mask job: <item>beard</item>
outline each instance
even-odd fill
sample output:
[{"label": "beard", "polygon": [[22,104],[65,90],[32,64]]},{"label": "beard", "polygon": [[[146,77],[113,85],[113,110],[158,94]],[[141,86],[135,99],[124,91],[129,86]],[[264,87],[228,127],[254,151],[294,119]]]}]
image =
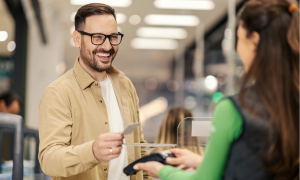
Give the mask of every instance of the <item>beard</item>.
[{"label": "beard", "polygon": [[[91,52],[93,53],[91,55],[86,47],[84,42],[82,40],[80,51],[80,56],[82,59],[84,64],[90,69],[95,71],[100,72],[106,71],[110,69],[112,65],[112,63],[117,53],[114,49],[113,47],[108,51],[103,50],[105,49],[99,49],[97,48]],[[96,60],[96,53],[100,53],[99,52],[105,53],[109,53],[111,58],[111,61],[107,63],[109,65],[105,67],[105,66],[100,65],[100,60]]]}]

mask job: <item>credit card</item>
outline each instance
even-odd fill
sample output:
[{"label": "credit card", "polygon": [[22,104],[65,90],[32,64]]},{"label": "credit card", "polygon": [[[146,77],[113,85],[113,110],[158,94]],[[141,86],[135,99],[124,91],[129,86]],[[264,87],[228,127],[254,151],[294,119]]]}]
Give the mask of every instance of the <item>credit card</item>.
[{"label": "credit card", "polygon": [[124,130],[122,134],[125,135],[132,133],[138,126],[139,124],[140,126],[140,122],[136,123],[134,123],[127,125],[127,126]]}]

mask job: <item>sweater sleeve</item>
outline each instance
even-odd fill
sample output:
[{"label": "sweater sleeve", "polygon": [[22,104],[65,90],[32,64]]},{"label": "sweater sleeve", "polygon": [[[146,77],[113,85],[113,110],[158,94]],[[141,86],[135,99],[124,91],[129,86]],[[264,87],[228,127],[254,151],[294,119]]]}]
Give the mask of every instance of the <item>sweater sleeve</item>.
[{"label": "sweater sleeve", "polygon": [[238,138],[242,131],[242,120],[241,116],[230,99],[224,99],[219,102],[214,111],[214,114],[212,122],[211,133],[210,137],[209,142],[205,150],[204,158],[202,162],[198,167],[196,172],[188,172],[181,170],[175,168],[171,166],[164,166],[159,172],[159,177],[164,180],[179,180],[183,179],[190,180],[221,180],[222,178],[224,169],[227,161],[227,157],[229,153],[231,145],[234,140]]},{"label": "sweater sleeve", "polygon": [[66,177],[78,174],[88,170],[94,167],[100,163],[93,155],[92,146],[94,140],[75,146],[70,144],[71,141],[72,127],[73,122],[71,116],[71,112],[69,108],[70,104],[64,91],[60,88],[55,89],[51,87],[46,90],[43,96],[39,106],[39,136],[40,140],[39,151],[39,160],[42,169],[45,174],[52,176]]}]

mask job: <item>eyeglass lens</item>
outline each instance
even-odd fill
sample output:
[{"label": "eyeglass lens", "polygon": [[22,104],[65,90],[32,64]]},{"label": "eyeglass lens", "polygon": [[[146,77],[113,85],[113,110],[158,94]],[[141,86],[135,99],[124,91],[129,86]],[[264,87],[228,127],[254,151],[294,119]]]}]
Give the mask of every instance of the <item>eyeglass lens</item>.
[{"label": "eyeglass lens", "polygon": [[[105,36],[100,34],[97,34],[93,35],[92,39],[92,43],[96,45],[98,44],[102,44],[104,42]],[[117,34],[115,35],[111,35],[109,39],[110,43],[114,45],[116,45],[120,44],[121,40],[121,38],[122,38],[120,34],[119,35]]]}]

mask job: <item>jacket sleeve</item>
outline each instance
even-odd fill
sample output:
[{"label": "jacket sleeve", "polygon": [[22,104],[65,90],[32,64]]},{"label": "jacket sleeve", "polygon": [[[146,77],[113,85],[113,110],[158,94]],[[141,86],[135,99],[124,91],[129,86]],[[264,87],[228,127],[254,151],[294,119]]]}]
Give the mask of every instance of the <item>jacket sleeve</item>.
[{"label": "jacket sleeve", "polygon": [[39,155],[38,155],[42,170],[47,175],[59,177],[66,177],[78,174],[94,167],[99,163],[93,154],[92,149],[93,141],[87,142],[83,144],[74,146],[71,145],[72,121],[71,107],[68,97],[63,88],[48,87],[45,92],[39,104],[39,134],[40,138]]}]

